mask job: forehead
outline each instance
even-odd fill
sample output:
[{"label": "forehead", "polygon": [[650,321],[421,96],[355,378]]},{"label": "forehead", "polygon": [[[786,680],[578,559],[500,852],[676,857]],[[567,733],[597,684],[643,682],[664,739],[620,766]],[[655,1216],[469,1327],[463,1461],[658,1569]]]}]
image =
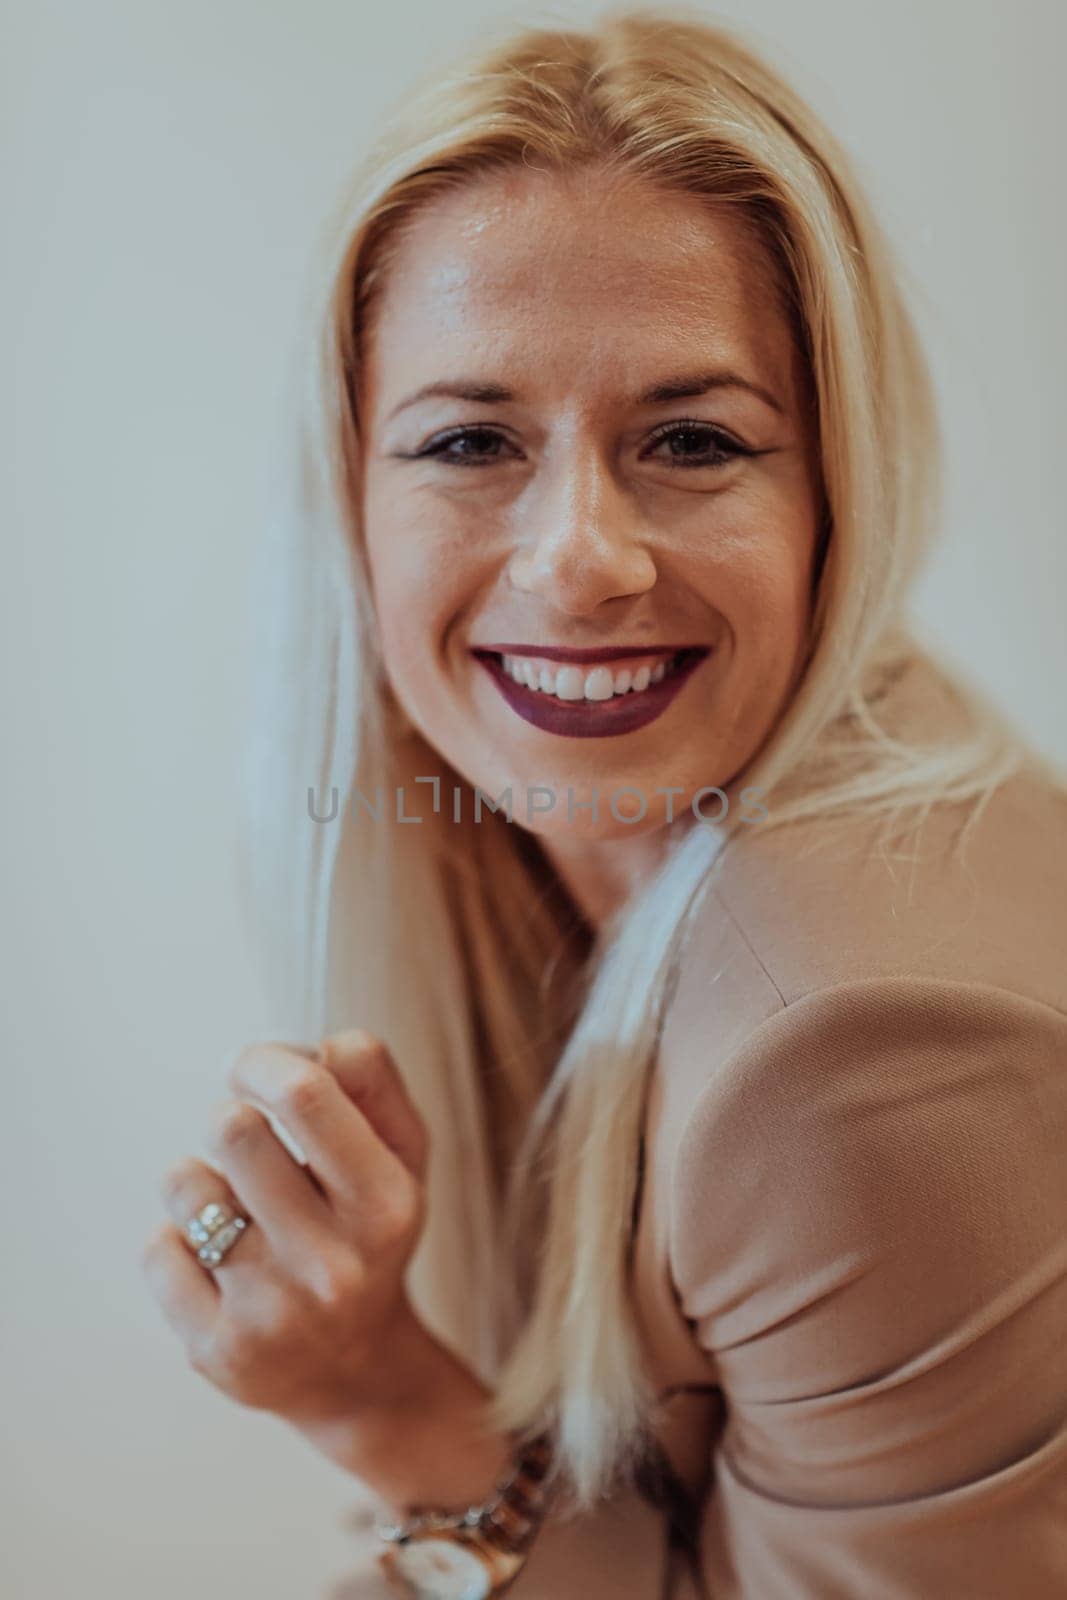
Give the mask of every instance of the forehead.
[{"label": "forehead", "polygon": [[478,360],[497,377],[505,364],[515,363],[544,375],[578,368],[627,383],[662,361],[691,364],[694,355],[740,361],[784,382],[791,340],[768,254],[736,211],[716,202],[598,173],[558,175],[528,170],[491,174],[434,201],[405,226],[364,339],[365,375],[383,402],[394,389],[440,366],[442,371],[471,369]]}]

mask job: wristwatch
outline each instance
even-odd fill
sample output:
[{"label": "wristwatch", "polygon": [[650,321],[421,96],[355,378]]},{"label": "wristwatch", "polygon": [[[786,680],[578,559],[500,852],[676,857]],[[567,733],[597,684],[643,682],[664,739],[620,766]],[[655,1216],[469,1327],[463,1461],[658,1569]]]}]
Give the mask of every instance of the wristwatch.
[{"label": "wristwatch", "polygon": [[389,1546],[379,1557],[380,1565],[398,1592],[422,1600],[489,1600],[505,1592],[524,1565],[532,1538],[546,1511],[550,1493],[544,1482],[551,1459],[550,1435],[543,1433],[526,1445],[484,1503],[457,1513],[417,1508],[403,1524],[377,1523],[377,1531]]}]

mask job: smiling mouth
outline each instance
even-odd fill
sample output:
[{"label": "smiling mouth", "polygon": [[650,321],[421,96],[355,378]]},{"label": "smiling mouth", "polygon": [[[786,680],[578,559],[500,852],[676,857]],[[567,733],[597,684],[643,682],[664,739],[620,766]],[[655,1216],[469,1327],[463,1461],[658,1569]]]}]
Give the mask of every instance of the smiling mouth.
[{"label": "smiling mouth", "polygon": [[536,657],[515,657],[500,652],[478,649],[471,652],[479,659],[491,662],[512,681],[551,704],[570,707],[609,705],[619,700],[639,698],[655,686],[707,654],[707,648],[691,647],[639,661],[633,659],[629,666],[614,668],[605,663],[585,667],[564,661],[550,661]]},{"label": "smiling mouth", "polygon": [[698,666],[715,651],[704,646],[685,648],[670,654],[647,655],[639,666],[633,657],[629,667],[614,669],[604,662],[579,666],[526,657],[519,668],[516,658],[482,648],[472,651],[508,705],[520,718],[545,732],[564,737],[597,738],[628,734],[648,726],[667,710]]}]

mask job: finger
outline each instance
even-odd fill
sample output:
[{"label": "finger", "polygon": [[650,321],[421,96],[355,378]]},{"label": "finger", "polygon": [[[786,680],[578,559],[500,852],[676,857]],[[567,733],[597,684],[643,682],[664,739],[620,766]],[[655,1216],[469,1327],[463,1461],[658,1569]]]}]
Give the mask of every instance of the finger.
[{"label": "finger", "polygon": [[[264,1269],[267,1253],[266,1242],[249,1209],[223,1176],[206,1163],[194,1157],[185,1157],[170,1167],[162,1180],[161,1188],[167,1208],[196,1270],[210,1279],[217,1279],[219,1290],[259,1279]],[[205,1205],[212,1202],[228,1205],[250,1217],[249,1224],[221,1262],[210,1268],[197,1259],[195,1243],[187,1238],[186,1227]]]},{"label": "finger", "polygon": [[[420,1182],[425,1181],[428,1158],[428,1138],[425,1125],[390,1051],[380,1039],[363,1029],[351,1029],[326,1037],[317,1050],[294,1044],[266,1044],[249,1049],[276,1049],[319,1064],[332,1074],[349,1100],[361,1110],[376,1132]],[[226,1076],[238,1093],[253,1093],[248,1068],[251,1064],[250,1051],[241,1051],[233,1060]]]},{"label": "finger", "polygon": [[[262,1106],[263,1110],[276,1136],[300,1167],[318,1193],[325,1194],[306,1157],[292,1134],[267,1106]],[[254,1104],[256,1097],[241,1081],[240,1058],[248,1049],[256,1047],[243,1046],[228,1057],[224,1074],[226,1081],[235,1092]],[[273,1047],[286,1051],[305,1060],[318,1061],[320,1056],[317,1050],[297,1043],[272,1041]]]},{"label": "finger", "polygon": [[231,1084],[281,1121],[303,1149],[336,1212],[371,1224],[401,1188],[411,1183],[411,1175],[398,1155],[381,1139],[363,1112],[348,1099],[336,1076],[319,1062],[296,1054],[282,1046],[266,1043],[245,1048],[229,1071]]},{"label": "finger", "polygon": [[191,1352],[204,1348],[212,1335],[219,1312],[220,1292],[212,1277],[195,1258],[179,1230],[170,1222],[163,1222],[150,1236],[141,1252],[141,1270],[166,1319]]},{"label": "finger", "polygon": [[322,1246],[325,1232],[334,1232],[334,1221],[328,1202],[308,1169],[301,1167],[280,1143],[266,1117],[254,1106],[244,1101],[226,1100],[215,1109],[210,1135],[211,1149],[225,1178],[264,1232],[275,1255],[289,1267],[296,1268]]},{"label": "finger", "polygon": [[393,1056],[382,1040],[360,1028],[329,1035],[319,1046],[319,1057],[326,1069],[334,1075],[347,1096],[365,1115],[379,1135],[420,1182],[425,1181],[428,1158],[428,1139],[425,1123],[410,1094]]}]

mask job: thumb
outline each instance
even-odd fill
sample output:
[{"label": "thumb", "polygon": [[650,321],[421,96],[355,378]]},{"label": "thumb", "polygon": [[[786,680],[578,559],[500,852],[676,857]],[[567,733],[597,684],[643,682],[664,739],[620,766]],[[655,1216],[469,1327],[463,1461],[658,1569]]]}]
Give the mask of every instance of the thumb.
[{"label": "thumb", "polygon": [[334,1077],[347,1096],[366,1118],[381,1139],[420,1182],[425,1182],[429,1156],[429,1136],[427,1127],[409,1092],[394,1058],[385,1043],[364,1029],[349,1029],[323,1038],[318,1048],[317,1059]]}]

